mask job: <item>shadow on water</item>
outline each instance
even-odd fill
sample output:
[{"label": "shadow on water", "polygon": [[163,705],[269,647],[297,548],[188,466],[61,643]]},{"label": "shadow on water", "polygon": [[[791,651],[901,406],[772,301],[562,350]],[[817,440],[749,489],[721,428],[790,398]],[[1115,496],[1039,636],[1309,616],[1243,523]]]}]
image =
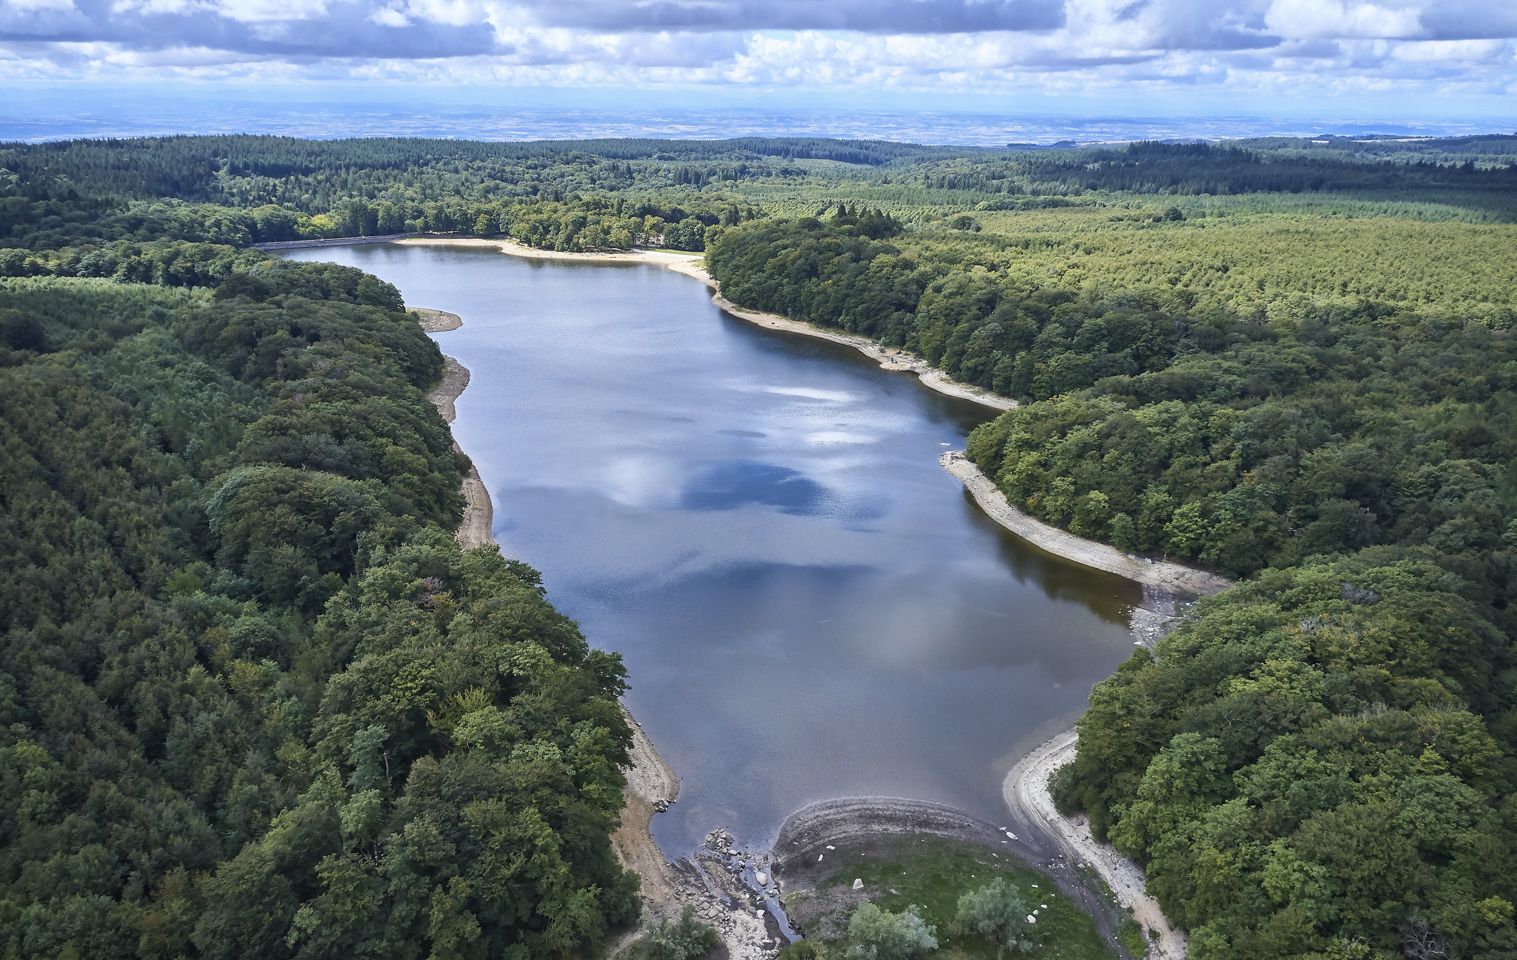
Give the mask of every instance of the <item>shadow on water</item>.
[{"label": "shadow on water", "polygon": [[683,510],[731,510],[747,504],[757,504],[776,507],[786,514],[799,515],[814,514],[827,493],[825,488],[794,469],[753,460],[728,460],[704,465],[689,482],[681,495],[680,505]]},{"label": "shadow on water", "polygon": [[996,538],[998,556],[1017,581],[1038,587],[1049,600],[1064,603],[1078,603],[1106,621],[1126,625],[1132,608],[1140,604],[1143,598],[1142,586],[1121,576],[1086,567],[1050,553],[1003,528],[982,511],[968,491],[963,490],[962,498],[970,523],[992,533]]}]

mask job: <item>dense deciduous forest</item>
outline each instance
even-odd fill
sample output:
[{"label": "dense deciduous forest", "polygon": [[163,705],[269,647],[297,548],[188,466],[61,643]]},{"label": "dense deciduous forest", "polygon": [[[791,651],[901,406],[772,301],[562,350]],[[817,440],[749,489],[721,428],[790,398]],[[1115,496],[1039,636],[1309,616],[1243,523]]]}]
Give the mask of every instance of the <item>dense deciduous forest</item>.
[{"label": "dense deciduous forest", "polygon": [[1148,867],[1153,892],[1193,936],[1197,958],[1517,957],[1517,426],[1516,138],[1300,140],[995,151],[811,140],[487,144],[226,137],[0,147],[0,244],[5,430],[5,653],[0,672],[3,926],[13,954],[182,956],[254,943],[263,954],[546,955],[573,951],[636,913],[636,896],[606,850],[627,733],[613,704],[624,677],[546,604],[530,568],[452,545],[459,465],[421,391],[440,370],[392,287],[353,271],[279,263],[250,248],[254,242],[406,232],[503,236],[557,251],[660,245],[698,251],[734,302],[876,337],[1023,404],[974,432],[968,453],[1022,508],[1130,551],[1183,558],[1244,578],[1098,687],[1081,725],[1079,760],[1057,779],[1057,800]]},{"label": "dense deciduous forest", "polygon": [[1511,637],[1487,602],[1429,552],[1373,547],[1340,559],[1316,558],[1300,566],[1269,571],[1206,602],[1151,653],[1143,649],[1096,689],[1080,725],[1079,759],[1055,777],[1055,796],[1063,805],[1089,811],[1094,830],[1149,866],[1149,890],[1191,935],[1191,955],[1201,960],[1234,957],[1511,957],[1517,954],[1512,895],[1517,886],[1517,798],[1513,789],[1513,665]]},{"label": "dense deciduous forest", "polygon": [[422,392],[442,374],[442,358],[390,286],[349,268],[265,263],[235,274],[213,292],[86,279],[0,281],[0,596],[0,878],[0,953],[14,957],[569,956],[637,917],[636,879],[618,869],[607,838],[619,812],[629,732],[616,702],[625,682],[618,658],[590,649],[576,627],[547,604],[535,572],[488,549],[462,553],[450,534],[461,514],[460,464],[446,426]]}]

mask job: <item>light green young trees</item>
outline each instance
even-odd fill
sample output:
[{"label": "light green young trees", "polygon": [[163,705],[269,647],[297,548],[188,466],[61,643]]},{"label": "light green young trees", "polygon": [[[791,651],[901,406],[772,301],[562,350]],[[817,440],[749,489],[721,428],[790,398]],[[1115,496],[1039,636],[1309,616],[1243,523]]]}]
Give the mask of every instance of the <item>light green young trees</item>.
[{"label": "light green young trees", "polygon": [[909,906],[899,914],[884,910],[872,903],[866,901],[856,909],[849,923],[847,957],[851,960],[906,960],[937,948],[936,928],[923,920],[918,914],[916,906]]},{"label": "light green young trees", "polygon": [[714,928],[697,920],[693,906],[686,905],[678,921],[672,921],[667,917],[659,917],[642,943],[644,960],[692,960],[705,954],[714,948],[720,939]]},{"label": "light green young trees", "polygon": [[1031,950],[1034,944],[1023,935],[1032,920],[1027,905],[1021,898],[1018,889],[998,876],[993,882],[960,896],[957,907],[956,924],[963,930],[980,934],[996,943],[1000,956],[1008,949],[1021,952]]}]

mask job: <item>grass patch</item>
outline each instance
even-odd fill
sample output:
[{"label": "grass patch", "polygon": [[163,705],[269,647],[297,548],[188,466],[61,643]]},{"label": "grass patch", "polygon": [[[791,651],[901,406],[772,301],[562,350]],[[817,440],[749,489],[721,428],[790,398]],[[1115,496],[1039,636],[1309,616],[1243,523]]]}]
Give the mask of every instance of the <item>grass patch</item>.
[{"label": "grass patch", "polygon": [[[1097,932],[1093,918],[1057,889],[1050,879],[1005,858],[998,858],[984,847],[931,836],[905,838],[889,847],[871,849],[865,857],[851,852],[846,857],[847,865],[819,882],[814,892],[797,901],[798,912],[808,913],[807,931],[832,931],[833,937],[805,941],[821,949],[818,955],[841,956],[843,942],[835,936],[846,929],[848,916],[863,898],[895,913],[914,903],[923,919],[936,927],[940,948],[929,956],[946,960],[993,960],[998,957],[997,945],[978,935],[952,936],[959,896],[1002,877],[1015,886],[1029,909],[1038,908],[1036,924],[1028,928],[1028,937],[1038,946],[1026,956],[1056,960],[1113,960],[1116,954]],[[856,878],[864,881],[864,890],[856,894],[851,888]]]},{"label": "grass patch", "polygon": [[1142,925],[1131,916],[1127,916],[1122,921],[1117,930],[1117,937],[1132,956],[1140,960],[1146,955],[1149,945],[1148,938]]}]

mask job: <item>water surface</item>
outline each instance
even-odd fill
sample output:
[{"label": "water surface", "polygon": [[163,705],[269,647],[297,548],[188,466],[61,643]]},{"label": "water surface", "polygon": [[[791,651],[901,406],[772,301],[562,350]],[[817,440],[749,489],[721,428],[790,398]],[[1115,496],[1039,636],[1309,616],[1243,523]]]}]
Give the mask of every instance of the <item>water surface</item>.
[{"label": "water surface", "polygon": [[787,813],[812,800],[874,793],[943,801],[994,820],[1001,815],[1000,780],[1022,750],[1079,714],[1091,688],[1131,652],[1126,614],[1141,597],[1133,583],[1049,557],[986,520],[936,459],[994,411],[928,391],[911,375],[885,372],[849,347],[758,328],[720,312],[698,282],[657,267],[528,261],[477,249],[372,245],[289,251],[291,258],[353,264],[397,285],[409,303],[457,312],[465,326],[435,338],[473,372],[453,429],[495,500],[495,533],[505,552],[542,570],[551,601],[579,621],[593,644],[622,653],[633,685],[625,700],[683,781],[679,803],[653,821],[657,838],[671,856],[689,851],[715,826],[727,827],[745,844],[767,844]]}]

